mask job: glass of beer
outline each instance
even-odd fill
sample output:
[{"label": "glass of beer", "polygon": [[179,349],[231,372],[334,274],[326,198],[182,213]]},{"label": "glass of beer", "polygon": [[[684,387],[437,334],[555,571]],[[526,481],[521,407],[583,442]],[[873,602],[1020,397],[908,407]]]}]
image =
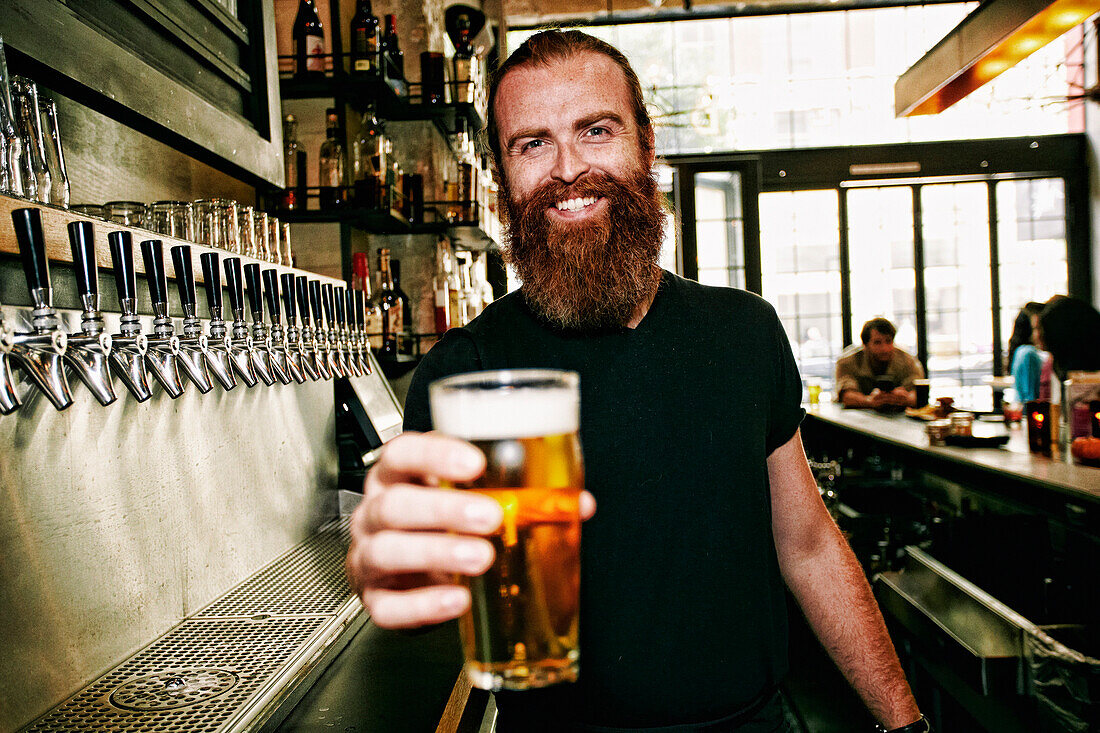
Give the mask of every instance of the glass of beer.
[{"label": "glass of beer", "polygon": [[434,382],[429,388],[432,419],[436,430],[471,442],[485,454],[487,466],[481,478],[452,488],[479,492],[495,499],[503,509],[503,524],[490,539],[496,553],[494,564],[482,576],[462,578],[471,591],[472,608],[459,622],[470,683],[481,689],[531,689],[578,678],[580,495],[583,485],[583,464],[579,438],[579,376],[574,372],[530,369],[477,372],[453,376]]}]

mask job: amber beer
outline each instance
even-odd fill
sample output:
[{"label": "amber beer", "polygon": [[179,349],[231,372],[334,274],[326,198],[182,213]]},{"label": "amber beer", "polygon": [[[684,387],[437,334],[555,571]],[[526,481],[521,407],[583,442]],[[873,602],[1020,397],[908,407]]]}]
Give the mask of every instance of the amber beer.
[{"label": "amber beer", "polygon": [[471,442],[486,454],[487,468],[479,479],[455,488],[477,491],[498,500],[505,516],[500,530],[489,538],[497,554],[492,567],[481,576],[465,578],[473,599],[471,609],[459,622],[471,684],[482,689],[528,689],[576,679],[578,673],[579,549],[580,536],[579,497],[583,484],[583,464],[577,432],[579,425],[578,377],[575,373],[551,370],[506,370],[459,375],[434,382],[429,389],[434,428]]}]

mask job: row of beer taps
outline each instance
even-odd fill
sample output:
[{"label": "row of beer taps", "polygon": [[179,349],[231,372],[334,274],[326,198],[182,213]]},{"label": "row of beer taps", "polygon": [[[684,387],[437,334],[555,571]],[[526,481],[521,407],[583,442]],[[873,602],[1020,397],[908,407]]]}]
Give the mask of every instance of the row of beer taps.
[{"label": "row of beer taps", "polygon": [[[240,257],[220,258],[216,251],[199,254],[210,313],[209,329],[206,335],[196,311],[196,290],[191,245],[172,246],[171,253],[183,315],[182,334],[176,334],[170,313],[162,240],[148,240],[140,243],[154,314],[152,334],[144,334],[137,310],[137,294],[131,232],[114,230],[107,235],[121,312],[120,332],[108,335],[99,308],[99,285],[93,224],[83,219],[67,225],[82,313],[80,332],[66,333],[52,304],[52,291],[40,210],[26,207],[12,211],[16,237],[33,307],[30,332],[7,329],[0,310],[0,414],[12,413],[22,404],[11,367],[19,368],[59,411],[73,402],[65,368],[76,374],[103,406],[117,399],[111,375],[118,378],[138,402],[151,398],[149,372],[172,399],[184,394],[185,378],[203,394],[211,391],[215,379],[226,391],[234,388],[239,380],[248,386],[299,383],[373,373],[366,330],[364,292],[271,268],[261,271],[259,263],[243,264]],[[233,322],[224,321],[221,274],[224,270]],[[245,319],[245,292],[252,318],[251,333]],[[287,325],[281,325],[280,300]],[[265,302],[270,324],[265,322]]]}]

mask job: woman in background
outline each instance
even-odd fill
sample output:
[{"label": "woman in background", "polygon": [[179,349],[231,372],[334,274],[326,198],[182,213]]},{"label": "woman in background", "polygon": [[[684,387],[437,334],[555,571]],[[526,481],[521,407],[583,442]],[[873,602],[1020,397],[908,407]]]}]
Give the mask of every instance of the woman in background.
[{"label": "woman in background", "polygon": [[1013,330],[1009,340],[1007,361],[1010,373],[1014,380],[1018,401],[1022,403],[1039,398],[1040,377],[1044,359],[1042,352],[1033,344],[1033,335],[1032,318],[1039,315],[1043,308],[1043,303],[1032,301],[1021,308],[1014,322]]}]

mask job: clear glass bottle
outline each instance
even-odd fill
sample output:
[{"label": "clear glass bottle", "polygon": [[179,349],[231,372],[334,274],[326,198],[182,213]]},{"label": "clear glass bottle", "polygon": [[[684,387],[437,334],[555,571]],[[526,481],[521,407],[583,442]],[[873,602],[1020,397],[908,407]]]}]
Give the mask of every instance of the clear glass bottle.
[{"label": "clear glass bottle", "polygon": [[297,121],[295,115],[289,114],[284,117],[283,133],[284,145],[284,163],[285,185],[280,201],[280,208],[287,210],[306,209],[304,178],[305,174],[305,159],[306,155],[297,138]]},{"label": "clear glass bottle", "polygon": [[45,144],[46,160],[50,172],[51,184],[49,199],[51,204],[65,208],[69,208],[70,198],[70,184],[67,172],[58,121],[57,108],[55,100],[40,96],[39,101],[40,122],[43,128]]},{"label": "clear glass bottle", "polygon": [[18,132],[15,113],[10,90],[9,79],[2,37],[0,37],[0,154],[2,158],[0,165],[0,191],[17,196],[25,196],[22,174],[22,142]]},{"label": "clear glass bottle", "polygon": [[402,314],[402,305],[395,289],[390,268],[390,250],[382,247],[379,251],[379,275],[380,279],[378,297],[378,303],[382,312],[382,354],[392,359],[396,357],[398,352],[398,336],[403,331]]},{"label": "clear glass bottle", "polygon": [[344,182],[344,150],[339,138],[338,116],[335,109],[329,108],[326,113],[326,139],[320,147],[319,158],[320,208],[329,209],[340,207],[345,203]]},{"label": "clear glass bottle", "polygon": [[365,208],[377,208],[381,201],[379,167],[385,159],[385,141],[384,128],[377,118],[372,105],[368,105],[362,116],[361,124],[352,144],[353,193],[356,205]]},{"label": "clear glass bottle", "polygon": [[31,80],[16,75],[12,80],[12,94],[19,134],[22,142],[23,151],[21,173],[24,186],[24,194],[27,198],[48,204],[51,182],[45,156],[45,145],[38,110],[37,87]]},{"label": "clear glass bottle", "polygon": [[436,251],[436,270],[433,277],[434,323],[434,329],[437,334],[443,334],[450,326],[449,313],[450,309],[448,285],[449,255],[449,243],[442,235],[437,242]]}]

